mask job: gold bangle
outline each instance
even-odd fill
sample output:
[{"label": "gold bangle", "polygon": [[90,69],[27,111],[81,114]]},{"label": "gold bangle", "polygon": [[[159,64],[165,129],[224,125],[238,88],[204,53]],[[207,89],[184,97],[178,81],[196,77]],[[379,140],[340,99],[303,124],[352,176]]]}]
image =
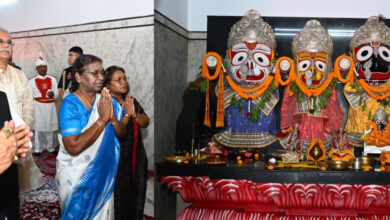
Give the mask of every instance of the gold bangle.
[{"label": "gold bangle", "polygon": [[114,121],[115,122],[110,121],[111,124],[114,125],[118,122]]},{"label": "gold bangle", "polygon": [[125,112],[124,117],[129,117],[130,119],[130,116],[127,112],[126,114]]}]

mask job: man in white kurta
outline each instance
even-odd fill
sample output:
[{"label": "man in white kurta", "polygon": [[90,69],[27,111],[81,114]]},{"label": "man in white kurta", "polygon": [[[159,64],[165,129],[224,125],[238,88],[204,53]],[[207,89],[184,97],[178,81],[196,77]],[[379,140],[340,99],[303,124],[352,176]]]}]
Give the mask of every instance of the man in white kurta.
[{"label": "man in white kurta", "polygon": [[[34,110],[33,99],[30,89],[28,85],[28,81],[23,71],[15,68],[8,64],[12,57],[13,48],[12,44],[12,40],[9,34],[6,30],[0,28],[0,35],[5,39],[9,39],[10,44],[5,44],[7,43],[0,44],[0,91],[6,92],[10,107],[23,119],[26,124],[31,127],[34,121],[33,114]],[[18,165],[19,175],[19,193],[21,194],[37,188],[43,185],[43,175],[35,164],[30,152],[22,162],[23,165]],[[21,205],[23,202],[23,198],[21,198]]]},{"label": "man in white kurta", "polygon": [[32,77],[29,81],[29,86],[33,94],[34,100],[34,114],[35,118],[34,123],[32,128],[35,132],[35,144],[32,151],[38,154],[42,153],[44,149],[52,153],[55,151],[54,141],[54,132],[58,130],[58,120],[56,107],[55,100],[58,96],[57,81],[55,77],[47,74],[47,65],[45,61],[41,55],[35,63],[38,75]]}]

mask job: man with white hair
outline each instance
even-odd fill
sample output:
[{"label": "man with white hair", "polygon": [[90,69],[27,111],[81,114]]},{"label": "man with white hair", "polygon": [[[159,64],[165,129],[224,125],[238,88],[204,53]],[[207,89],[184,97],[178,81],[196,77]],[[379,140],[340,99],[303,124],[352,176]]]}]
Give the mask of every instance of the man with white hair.
[{"label": "man with white hair", "polygon": [[[25,75],[22,71],[11,66],[9,62],[12,58],[13,46],[13,42],[9,33],[7,30],[0,28],[0,91],[6,93],[10,108],[23,119],[23,120],[30,128],[32,125],[34,120],[33,115],[34,110],[33,99],[30,89],[28,85],[28,81]],[[20,189],[15,191],[21,193],[30,191],[43,185],[43,175],[35,164],[30,152],[23,162],[24,166],[18,166],[18,171],[17,173],[20,185],[11,183],[10,181],[8,187],[1,187],[0,194],[5,195],[8,191],[13,191],[15,187]],[[3,201],[0,198],[0,204],[13,203],[5,196]],[[20,203],[23,203],[23,199],[21,199]]]},{"label": "man with white hair", "polygon": [[[36,156],[40,156],[45,149],[49,152],[55,154],[55,147],[53,143],[54,132],[58,130],[58,120],[55,102],[55,100],[58,96],[57,81],[55,77],[47,74],[47,64],[45,60],[41,54],[40,54],[38,59],[36,60],[35,65],[38,75],[33,76],[29,81],[29,86],[33,94],[34,100],[35,118],[33,128],[35,132],[35,144],[33,150]],[[46,143],[42,143],[42,139],[46,138]]]}]

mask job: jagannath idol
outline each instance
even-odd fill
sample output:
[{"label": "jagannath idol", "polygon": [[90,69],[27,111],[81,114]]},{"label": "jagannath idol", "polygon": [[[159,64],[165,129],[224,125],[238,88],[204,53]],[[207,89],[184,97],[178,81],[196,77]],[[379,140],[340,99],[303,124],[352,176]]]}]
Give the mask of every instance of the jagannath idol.
[{"label": "jagannath idol", "polygon": [[[345,130],[349,139],[350,143],[356,146],[362,146],[362,140],[364,139],[372,144],[374,131],[378,131],[378,138],[382,137],[380,134],[381,127],[374,126],[370,126],[373,120],[374,115],[380,116],[387,115],[390,111],[389,105],[390,87],[390,28],[382,21],[380,17],[374,16],[368,19],[365,24],[355,31],[349,45],[353,58],[355,74],[348,76],[350,78],[344,88],[344,93],[350,105],[347,122]],[[370,136],[371,137],[367,139],[361,137],[367,127],[371,127]],[[384,139],[380,141],[380,145],[388,145],[389,141]],[[378,111],[382,105],[383,109]],[[387,118],[382,121],[387,122]],[[388,136],[387,133],[382,135]]]},{"label": "jagannath idol", "polygon": [[[279,94],[274,81],[274,76],[270,74],[273,66],[273,60],[275,55],[276,41],[272,27],[261,18],[259,12],[253,10],[249,10],[242,19],[233,25],[228,36],[228,48],[223,67],[221,58],[218,54],[210,52],[204,58],[202,76],[210,81],[219,77],[217,89],[218,102],[216,127],[224,127],[224,131],[214,135],[215,140],[227,147],[246,148],[254,148],[263,147],[273,143],[276,139],[273,135],[278,131],[277,127],[275,107],[279,99]],[[210,126],[210,121],[208,105],[209,105],[206,97],[205,125]],[[212,63],[216,64],[216,71],[212,77],[208,71]]]},{"label": "jagannath idol", "polygon": [[288,77],[286,81],[281,82],[282,85],[288,85],[285,90],[281,110],[281,131],[277,135],[283,147],[288,150],[294,147],[296,151],[303,152],[309,152],[314,145],[320,146],[323,151],[322,155],[325,155],[325,151],[330,149],[330,145],[334,134],[340,130],[343,117],[343,113],[341,109],[336,89],[337,82],[332,71],[331,58],[333,50],[333,43],[331,37],[317,20],[309,20],[302,30],[295,36],[292,45],[292,50],[295,62],[291,59],[287,57],[283,57],[279,58],[276,64],[276,77],[279,82],[284,72]]}]

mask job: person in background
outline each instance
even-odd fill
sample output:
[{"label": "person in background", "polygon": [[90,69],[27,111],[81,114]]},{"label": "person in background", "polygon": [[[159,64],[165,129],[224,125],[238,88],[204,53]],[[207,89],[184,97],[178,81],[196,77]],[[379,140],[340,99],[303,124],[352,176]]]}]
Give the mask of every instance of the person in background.
[{"label": "person in background", "polygon": [[[22,119],[27,126],[31,127],[34,120],[34,107],[32,94],[28,85],[28,81],[23,71],[22,71],[11,66],[8,64],[12,57],[13,47],[13,42],[8,31],[4,29],[0,28],[0,91],[3,91],[7,95],[10,108]],[[44,184],[43,175],[35,164],[30,152],[28,152],[26,158],[22,160],[23,165],[18,166],[19,172],[19,193],[27,192],[38,188]],[[21,199],[21,203],[23,203],[23,199]]]},{"label": "person in background", "polygon": [[19,204],[20,204],[19,197],[18,170],[16,164],[12,163],[17,160],[19,156],[25,157],[29,147],[29,142],[32,136],[32,133],[27,125],[23,125],[15,127],[15,123],[11,120],[11,112],[5,92],[0,92],[0,115],[0,124],[4,125],[0,132],[0,205],[0,219],[19,219],[20,215]]},{"label": "person in background", "polygon": [[121,144],[120,153],[120,157],[117,177],[115,185],[115,219],[135,219],[133,220],[143,219],[143,214],[146,192],[147,170],[147,159],[142,139],[141,128],[146,128],[149,124],[149,118],[144,111],[142,107],[135,98],[131,97],[129,93],[129,85],[123,68],[115,66],[111,66],[106,69],[104,86],[108,88],[114,100],[118,100],[119,108],[124,110],[124,115],[121,122],[126,125],[127,131],[125,137],[119,139]]},{"label": "person in background", "polygon": [[69,94],[69,88],[72,77],[72,66],[74,62],[79,56],[83,54],[83,51],[81,47],[75,46],[69,49],[68,58],[68,64],[70,65],[68,68],[64,69],[62,73],[57,87],[59,92],[59,96],[61,100],[63,100],[65,95]]},{"label": "person in background", "polygon": [[60,142],[60,149],[57,158],[57,169],[56,180],[62,212],[61,219],[114,219],[114,198],[113,194],[119,159],[120,147],[117,136],[123,136],[126,131],[124,126],[119,122],[122,116],[116,100],[112,99],[107,89],[103,87],[103,70],[101,58],[91,55],[82,55],[74,62],[74,76],[72,80],[71,93],[64,99],[60,109],[60,127],[61,131]]},{"label": "person in background", "polygon": [[[29,86],[33,94],[34,99],[35,119],[33,129],[35,132],[35,138],[34,151],[36,156],[40,156],[43,150],[47,149],[47,151],[53,154],[56,154],[55,149],[54,142],[54,134],[58,129],[58,120],[56,107],[55,100],[58,96],[58,91],[56,87],[57,81],[55,77],[47,74],[47,63],[41,53],[36,61],[35,65],[38,75],[33,76],[29,81]],[[46,145],[45,145],[39,141],[46,137]]]}]

